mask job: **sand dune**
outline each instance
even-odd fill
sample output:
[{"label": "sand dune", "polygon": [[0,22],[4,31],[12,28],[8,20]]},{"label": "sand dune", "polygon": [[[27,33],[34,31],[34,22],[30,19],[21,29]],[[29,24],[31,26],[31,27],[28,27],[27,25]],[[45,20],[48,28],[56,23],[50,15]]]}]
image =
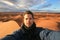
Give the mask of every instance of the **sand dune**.
[{"label": "sand dune", "polygon": [[0,22],[0,38],[6,36],[8,34],[10,34],[14,31],[18,29],[19,29],[19,25],[14,21],[9,21],[7,22]]}]

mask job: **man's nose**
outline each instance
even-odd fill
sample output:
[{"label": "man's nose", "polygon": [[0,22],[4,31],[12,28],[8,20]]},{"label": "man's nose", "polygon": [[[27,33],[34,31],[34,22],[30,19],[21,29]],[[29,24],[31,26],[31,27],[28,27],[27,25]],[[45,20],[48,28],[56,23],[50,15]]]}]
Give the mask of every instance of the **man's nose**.
[{"label": "man's nose", "polygon": [[28,19],[28,22],[30,22],[30,19]]}]

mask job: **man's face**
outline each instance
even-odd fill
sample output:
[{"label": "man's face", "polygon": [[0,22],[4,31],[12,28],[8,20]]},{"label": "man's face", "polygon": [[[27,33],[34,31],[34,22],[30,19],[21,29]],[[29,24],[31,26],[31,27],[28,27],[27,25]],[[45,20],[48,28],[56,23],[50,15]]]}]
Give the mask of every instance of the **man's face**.
[{"label": "man's face", "polygon": [[31,14],[25,14],[24,17],[24,24],[28,27],[30,27],[33,23],[33,18]]}]

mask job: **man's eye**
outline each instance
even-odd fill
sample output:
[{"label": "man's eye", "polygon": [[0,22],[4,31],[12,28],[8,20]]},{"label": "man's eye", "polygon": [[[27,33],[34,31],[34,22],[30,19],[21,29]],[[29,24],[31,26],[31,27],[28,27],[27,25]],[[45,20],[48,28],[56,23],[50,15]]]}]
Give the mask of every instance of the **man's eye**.
[{"label": "man's eye", "polygon": [[26,18],[27,21],[28,19],[31,20],[33,18]]},{"label": "man's eye", "polygon": [[28,18],[25,19],[28,20]]}]

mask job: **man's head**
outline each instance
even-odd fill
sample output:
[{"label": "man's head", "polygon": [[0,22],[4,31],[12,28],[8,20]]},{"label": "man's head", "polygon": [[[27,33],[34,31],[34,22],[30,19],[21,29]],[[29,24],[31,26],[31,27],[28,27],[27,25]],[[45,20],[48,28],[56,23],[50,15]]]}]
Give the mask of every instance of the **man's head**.
[{"label": "man's head", "polygon": [[28,28],[33,24],[34,20],[33,13],[31,11],[28,11],[24,12],[24,16],[23,14],[24,19],[24,23]]}]

